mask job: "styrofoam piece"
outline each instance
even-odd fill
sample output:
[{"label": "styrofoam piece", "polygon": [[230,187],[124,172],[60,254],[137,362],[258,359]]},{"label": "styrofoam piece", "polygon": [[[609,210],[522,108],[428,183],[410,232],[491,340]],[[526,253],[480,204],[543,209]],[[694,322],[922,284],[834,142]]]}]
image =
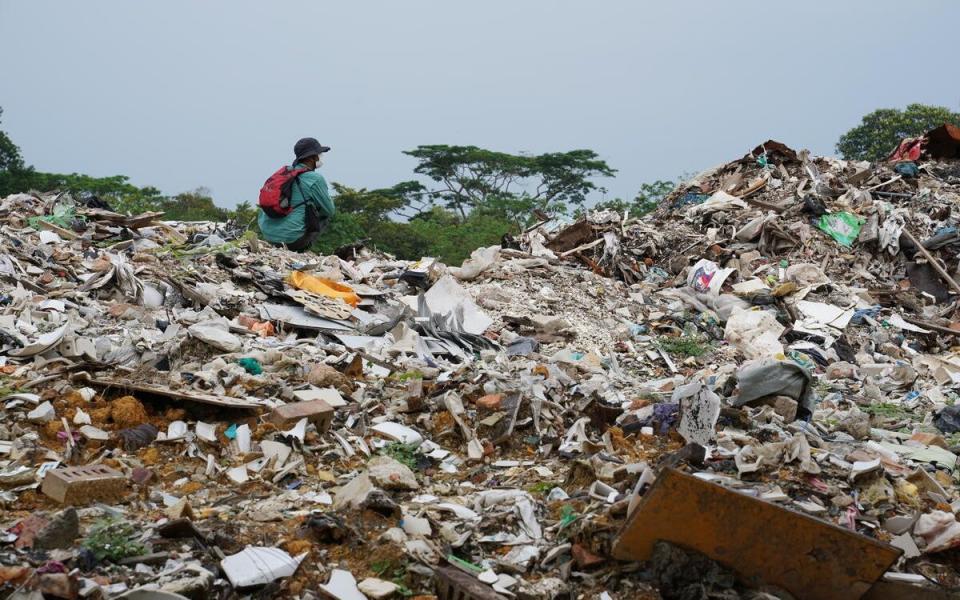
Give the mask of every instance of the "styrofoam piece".
[{"label": "styrofoam piece", "polygon": [[234,555],[228,556],[222,560],[220,564],[227,578],[235,588],[244,588],[259,585],[263,585],[282,578],[292,576],[307,553],[294,557],[284,551],[276,548],[251,546]]},{"label": "styrofoam piece", "polygon": [[395,422],[383,422],[372,426],[371,429],[384,436],[392,440],[407,444],[419,446],[424,440],[423,436],[413,429]]}]

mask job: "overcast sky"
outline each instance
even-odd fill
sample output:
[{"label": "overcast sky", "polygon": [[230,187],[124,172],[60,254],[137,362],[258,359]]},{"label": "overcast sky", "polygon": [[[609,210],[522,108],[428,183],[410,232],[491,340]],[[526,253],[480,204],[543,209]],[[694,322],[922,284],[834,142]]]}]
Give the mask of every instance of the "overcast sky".
[{"label": "overcast sky", "polygon": [[703,169],[737,157],[768,138],[830,154],[838,136],[871,110],[917,102],[960,108],[956,34],[960,2],[887,0],[778,2],[489,0],[468,3],[448,0],[347,2],[234,0],[88,1],[0,0],[0,105],[4,110],[2,126],[20,146],[27,162],[44,171],[130,176],[137,185],[154,185],[171,194],[206,185],[224,207],[255,198],[264,178],[290,158],[295,139],[311,135],[333,148],[322,167],[327,179],[358,187],[381,187],[411,178],[414,161],[400,153],[419,144],[469,144],[510,152],[540,152],[592,148],[620,172],[604,182],[610,197],[632,197],[641,183]]}]

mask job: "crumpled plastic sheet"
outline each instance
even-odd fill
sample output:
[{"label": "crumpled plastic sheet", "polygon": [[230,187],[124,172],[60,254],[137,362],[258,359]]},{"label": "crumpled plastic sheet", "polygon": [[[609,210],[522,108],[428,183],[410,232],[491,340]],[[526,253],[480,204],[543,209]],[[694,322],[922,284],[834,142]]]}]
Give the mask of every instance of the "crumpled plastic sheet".
[{"label": "crumpled plastic sheet", "polygon": [[955,433],[960,431],[960,405],[952,405],[944,408],[935,415],[934,424],[937,429],[944,433]]},{"label": "crumpled plastic sheet", "polygon": [[741,407],[766,396],[777,395],[787,396],[799,402],[798,418],[806,418],[813,414],[814,406],[814,399],[811,388],[812,375],[807,369],[791,360],[779,360],[774,357],[744,363],[737,372],[737,380],[740,392],[732,402],[732,406]]},{"label": "crumpled plastic sheet", "polygon": [[714,313],[720,322],[726,322],[735,311],[750,309],[750,303],[732,294],[722,294],[716,295],[699,293],[688,287],[667,289],[658,293],[662,296],[677,298],[702,314]]},{"label": "crumpled plastic sheet", "polygon": [[960,545],[960,524],[952,513],[935,510],[920,516],[915,525],[913,533],[926,542],[925,553],[942,551]]},{"label": "crumpled plastic sheet", "polygon": [[735,310],[727,320],[724,332],[724,339],[733,345],[749,358],[758,359],[784,353],[784,349],[779,340],[785,328],[779,323],[771,312],[755,310]]},{"label": "crumpled plastic sheet", "polygon": [[460,280],[465,281],[471,280],[476,278],[492,266],[498,260],[501,248],[500,246],[481,247],[473,251],[468,259],[464,260],[461,267],[451,267],[447,269],[453,276]]},{"label": "crumpled plastic sheet", "polygon": [[134,427],[117,431],[116,435],[120,440],[125,451],[132,452],[138,450],[147,446],[154,442],[158,436],[159,432],[158,428],[148,422]]},{"label": "crumpled plastic sheet", "polygon": [[739,475],[758,471],[765,467],[772,468],[799,460],[801,471],[810,474],[820,474],[820,468],[811,456],[809,443],[803,433],[797,432],[790,438],[784,441],[757,445],[746,445],[734,456]]},{"label": "crumpled plastic sheet", "polygon": [[864,221],[861,217],[849,212],[842,211],[823,215],[819,218],[818,227],[823,231],[829,235],[842,246],[849,247],[856,241]]},{"label": "crumpled plastic sheet", "polygon": [[885,250],[892,256],[897,255],[900,251],[900,239],[905,226],[905,217],[902,211],[897,210],[887,216],[881,227],[880,226],[878,245],[881,250]]}]

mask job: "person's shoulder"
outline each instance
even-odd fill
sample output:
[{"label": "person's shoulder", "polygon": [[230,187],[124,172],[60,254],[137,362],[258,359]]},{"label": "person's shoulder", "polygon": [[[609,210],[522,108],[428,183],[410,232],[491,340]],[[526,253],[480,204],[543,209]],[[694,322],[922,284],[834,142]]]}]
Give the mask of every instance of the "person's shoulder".
[{"label": "person's shoulder", "polygon": [[317,171],[309,171],[304,173],[300,176],[302,183],[310,185],[319,184],[326,185],[326,181],[322,174]]}]

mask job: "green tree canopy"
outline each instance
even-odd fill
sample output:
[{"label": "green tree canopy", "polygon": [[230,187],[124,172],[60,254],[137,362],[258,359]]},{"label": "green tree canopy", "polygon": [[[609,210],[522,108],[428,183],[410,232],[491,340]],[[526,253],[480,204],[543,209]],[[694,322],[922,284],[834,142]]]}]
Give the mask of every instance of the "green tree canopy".
[{"label": "green tree canopy", "polygon": [[945,107],[916,104],[909,104],[905,110],[893,109],[878,109],[863,117],[861,123],[841,136],[835,148],[844,159],[877,161],[883,159],[891,153],[903,138],[918,136],[945,123],[960,124],[960,113],[956,113]]},{"label": "green tree canopy", "polygon": [[180,193],[170,198],[164,198],[157,205],[156,210],[164,212],[164,218],[169,220],[178,221],[226,221],[233,217],[232,211],[223,208],[216,205],[207,188],[200,187],[192,191]]},{"label": "green tree canopy", "polygon": [[[367,222],[387,219],[394,215],[408,218],[414,216],[429,203],[424,185],[416,181],[405,181],[388,188],[369,190],[362,188],[356,189],[336,182],[332,184],[336,197],[337,211],[358,216],[361,222]],[[413,214],[408,213],[413,208]]]},{"label": "green tree canopy", "polygon": [[[567,152],[536,155],[517,155],[483,149],[475,146],[423,145],[404,153],[419,160],[414,172],[428,177],[442,186],[432,192],[432,198],[440,201],[464,220],[472,210],[483,207],[490,199],[508,205],[520,199],[522,206],[557,212],[566,212],[569,205],[580,206],[585,202],[588,193],[600,189],[591,178],[612,176],[616,171],[610,167],[591,150],[581,149]],[[519,206],[513,206],[515,212]]]},{"label": "green tree canopy", "polygon": [[[0,130],[0,172],[6,172],[15,171],[23,168],[24,166],[19,147],[12,141],[6,133]],[[0,106],[0,118],[2,118],[3,110]]]},{"label": "green tree canopy", "polygon": [[632,217],[638,217],[648,213],[655,209],[660,202],[676,187],[673,181],[657,180],[651,183],[643,183],[634,199],[628,202],[618,198],[597,203],[593,209],[598,210],[611,209],[621,213],[626,212]]},{"label": "green tree canopy", "polygon": [[8,171],[0,171],[0,197],[13,193],[32,191],[44,192],[56,190],[69,192],[75,195],[92,194],[109,203],[116,211],[136,213],[151,210],[160,210],[159,205],[165,199],[160,191],[153,187],[138,187],[130,183],[126,176],[119,175],[104,177],[95,177],[75,173],[69,174],[49,173],[37,171],[31,165]]}]

